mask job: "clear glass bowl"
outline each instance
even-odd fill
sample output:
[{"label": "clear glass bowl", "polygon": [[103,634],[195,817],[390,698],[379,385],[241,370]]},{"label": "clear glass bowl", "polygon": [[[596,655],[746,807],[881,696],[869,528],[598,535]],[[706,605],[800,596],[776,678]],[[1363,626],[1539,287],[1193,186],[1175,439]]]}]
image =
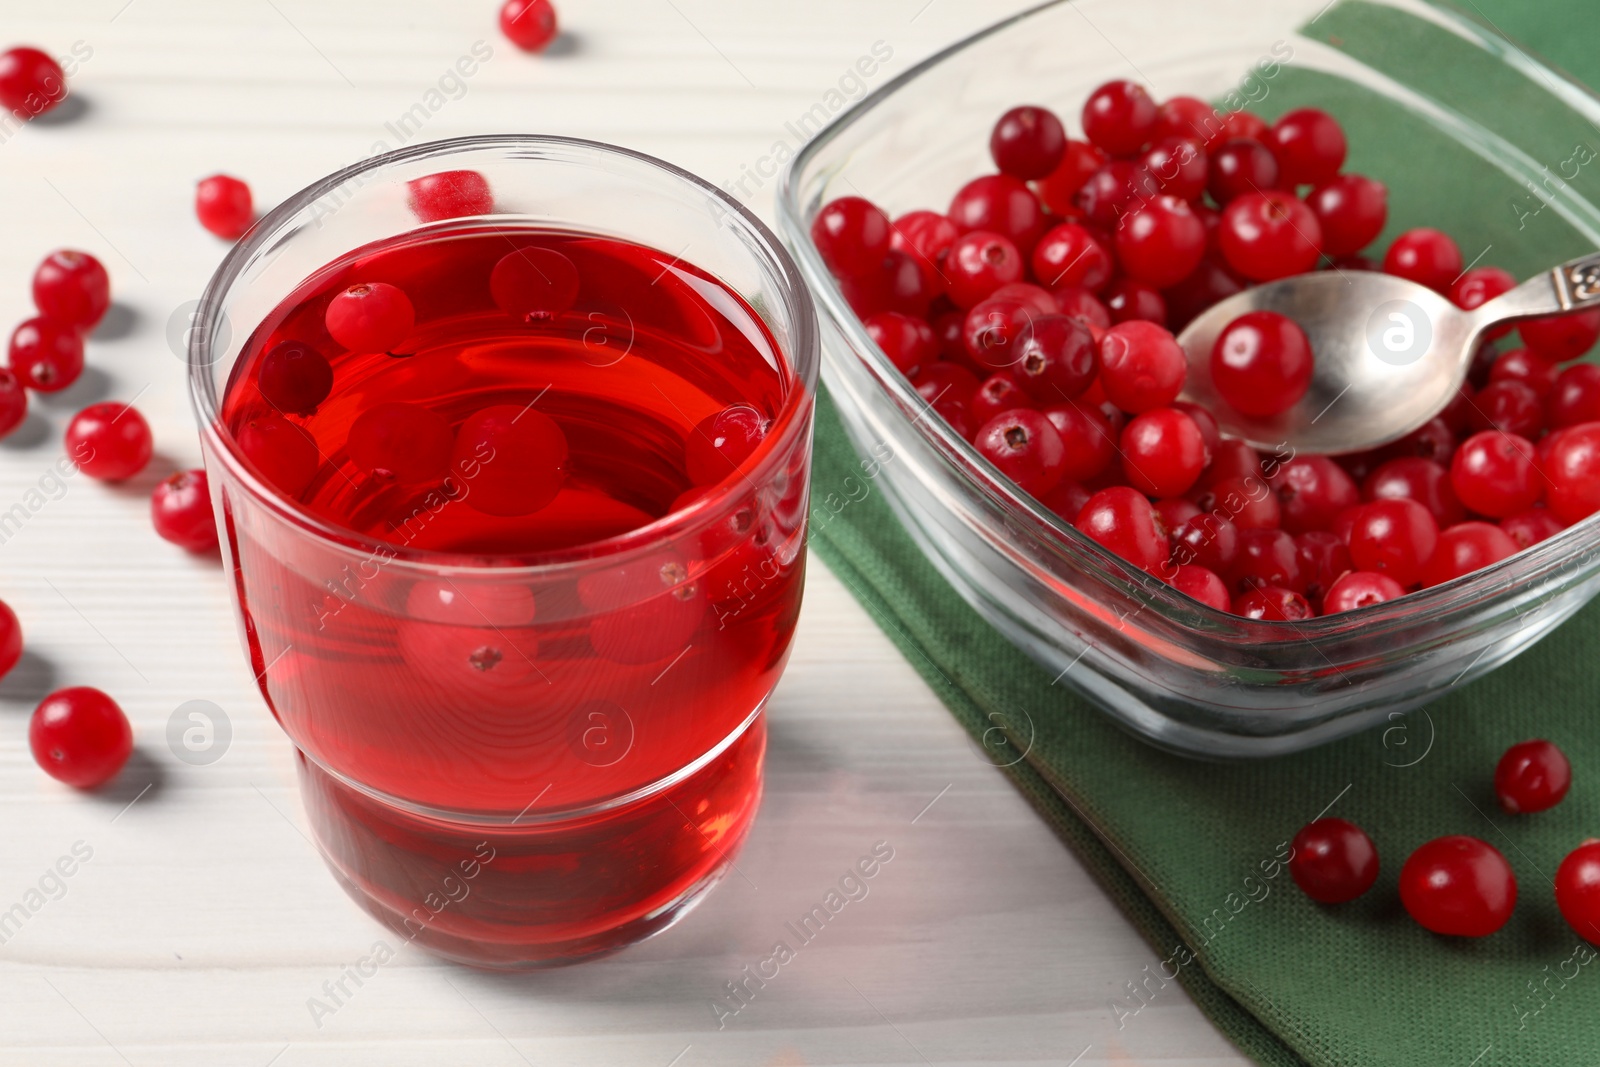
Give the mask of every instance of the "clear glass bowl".
[{"label": "clear glass bowl", "polygon": [[853,315],[809,238],[809,223],[824,202],[840,195],[865,195],[894,216],[917,207],[942,208],[962,183],[993,168],[986,151],[991,124],[1007,108],[1023,102],[1052,106],[1078,137],[1081,102],[1095,85],[1112,78],[1137,78],[1159,98],[1188,93],[1272,117],[1293,107],[1321,103],[1344,122],[1352,143],[1348,166],[1391,185],[1390,224],[1373,248],[1415,225],[1441,225],[1458,238],[1466,255],[1493,245],[1488,260],[1522,276],[1600,245],[1600,211],[1568,180],[1572,148],[1592,139],[1600,108],[1588,91],[1533,61],[1486,26],[1413,0],[1386,3],[1258,0],[1182,5],[1165,0],[1060,0],[1007,20],[930,58],[844,112],[792,161],[779,194],[780,227],[823,311],[824,379],[857,450],[888,444],[896,456],[879,477],[889,502],[933,564],[974,608],[1057,679],[1086,696],[1125,727],[1164,747],[1207,756],[1265,756],[1325,742],[1411,710],[1513,658],[1600,591],[1600,525],[1592,518],[1496,566],[1388,604],[1300,623],[1251,621],[1210,609],[1126,565],[1023,493],[927,409]]}]

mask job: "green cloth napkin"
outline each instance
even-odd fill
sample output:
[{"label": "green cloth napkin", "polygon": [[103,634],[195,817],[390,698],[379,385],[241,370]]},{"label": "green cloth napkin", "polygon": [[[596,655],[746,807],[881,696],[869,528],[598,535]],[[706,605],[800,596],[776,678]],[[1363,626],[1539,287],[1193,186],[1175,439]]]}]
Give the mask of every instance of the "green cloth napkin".
[{"label": "green cloth napkin", "polygon": [[[1600,604],[1590,607],[1514,662],[1401,721],[1303,754],[1264,762],[1209,764],[1168,755],[1130,737],[1001,638],[934,572],[877,492],[822,521],[825,498],[860,468],[826,395],[818,410],[813,499],[819,503],[812,544],[971,733],[994,751],[996,714],[1014,723],[1024,710],[1035,732],[1030,748],[997,759],[1039,812],[1075,851],[1151,943],[1158,963],[1125,977],[1106,1005],[1108,1023],[1138,1028],[1143,1005],[1171,996],[1176,981],[1244,1052],[1266,1065],[1414,1065],[1576,1064],[1600,1062],[1600,958],[1565,925],[1554,903],[1550,880],[1564,855],[1587,836],[1600,835],[1600,730],[1593,721],[1600,680]],[[1513,206],[1506,179],[1431,126],[1358,89],[1306,72],[1284,71],[1259,109],[1267,118],[1305,103],[1325,106],[1342,120],[1351,139],[1350,167],[1390,184],[1392,226],[1374,247],[1412,225],[1435,225],[1457,236],[1465,252],[1524,276],[1595,246],[1553,207],[1531,216]],[[1451,101],[1554,172],[1580,142],[1600,153],[1600,132],[1486,51],[1437,26],[1377,5],[1347,0],[1322,15],[1306,32],[1422,92]],[[1396,897],[1397,871],[1413,847],[1449,832],[1478,835],[1503,851],[1519,877],[1520,905],[1504,930],[1484,940],[1443,939],[1410,921]],[[1364,899],[1336,908],[1319,907],[1300,893],[1281,864],[1296,829],[1326,811],[1363,825],[1379,845],[1383,872]],[[1577,33],[1591,7],[1579,0],[1469,0],[1468,11],[1600,85],[1600,56]],[[1490,786],[1493,767],[1506,746],[1531,737],[1549,737],[1569,754],[1576,774],[1570,797],[1553,811],[1514,819],[1499,812]],[[1588,198],[1600,194],[1600,159],[1593,159],[1571,183]]]}]

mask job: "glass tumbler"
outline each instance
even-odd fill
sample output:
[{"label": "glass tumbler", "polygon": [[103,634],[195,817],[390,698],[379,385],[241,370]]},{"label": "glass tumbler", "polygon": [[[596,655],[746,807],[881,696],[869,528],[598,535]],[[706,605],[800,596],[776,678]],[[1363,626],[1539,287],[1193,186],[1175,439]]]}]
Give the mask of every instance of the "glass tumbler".
[{"label": "glass tumbler", "polygon": [[[597,143],[552,137],[496,136],[429,143],[375,157],[317,182],[263,218],[227,257],[205,291],[188,340],[191,390],[243,643],[263,697],[296,747],[301,790],[318,848],[350,896],[400,936],[442,956],[481,967],[523,968],[566,962],[629,944],[669,926],[726,873],[759,805],[765,737],[763,708],[785,665],[801,599],[812,415],[819,359],[814,309],[794,265],[770,231],[714,186],[657,159]],[[461,555],[375,540],[317,517],[260,480],[220,415],[231,375],[273,310],[327,263],[447,224],[502,232],[555,231],[633,241],[691,264],[739,297],[773,340],[783,399],[761,446],[738,472],[683,508],[622,535],[558,550]],[[467,170],[482,176],[494,200],[482,215],[424,222],[410,205],[408,182]],[[649,356],[600,348],[617,389],[646,388]]]}]

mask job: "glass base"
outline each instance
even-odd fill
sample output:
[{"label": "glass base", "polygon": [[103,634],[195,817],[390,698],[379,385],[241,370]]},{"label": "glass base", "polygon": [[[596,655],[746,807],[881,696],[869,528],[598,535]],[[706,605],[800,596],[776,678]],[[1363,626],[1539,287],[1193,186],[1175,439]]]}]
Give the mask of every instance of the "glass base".
[{"label": "glass base", "polygon": [[758,713],[712,762],[680,781],[616,807],[571,814],[533,813],[499,824],[453,821],[388,805],[338,779],[301,754],[298,763],[302,793],[317,844],[339,883],[363,908],[406,941],[454,962],[495,970],[533,969],[567,964],[615,951],[662,931],[687,913],[724,876],[760,805],[766,717]]}]

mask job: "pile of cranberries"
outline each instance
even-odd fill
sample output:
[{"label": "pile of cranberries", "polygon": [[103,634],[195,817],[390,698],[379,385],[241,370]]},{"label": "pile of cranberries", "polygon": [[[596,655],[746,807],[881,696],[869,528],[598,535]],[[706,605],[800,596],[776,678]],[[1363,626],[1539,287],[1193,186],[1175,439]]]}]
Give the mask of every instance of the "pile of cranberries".
[{"label": "pile of cranberries", "polygon": [[[1243,110],[1224,114],[1189,96],[1156,103],[1140,85],[1118,80],[1096,88],[1081,110],[1085,141],[1069,138],[1060,119],[1042,106],[1017,106],[999,118],[988,146],[997,171],[963,185],[944,212],[916,209],[895,220],[858,195],[830,201],[812,223],[812,240],[871,337],[935,412],[1017,485],[1099,544],[1206,605],[1250,618],[1291,621],[1378,604],[1498,562],[1600,509],[1600,366],[1572,362],[1600,338],[1600,310],[1523,322],[1520,348],[1486,342],[1466,387],[1425,426],[1379,451],[1343,456],[1262,455],[1241,441],[1221,437],[1211,412],[1181,400],[1188,364],[1173,334],[1206,308],[1252,284],[1318,269],[1386,271],[1431,287],[1470,309],[1514,287],[1514,278],[1494,266],[1464,270],[1460,249],[1441,231],[1414,228],[1396,237],[1379,265],[1360,254],[1387,222],[1387,187],[1373,178],[1342,172],[1347,141],[1336,119],[1316,108],[1295,109],[1271,124]],[[1222,401],[1244,414],[1266,417],[1295,405],[1310,384],[1315,356],[1298,325],[1278,314],[1258,310],[1227,325],[1211,354],[1211,376]]]},{"label": "pile of cranberries", "polygon": [[[1399,895],[1404,908],[1418,924],[1437,934],[1480,938],[1496,932],[1509,920],[1517,900],[1517,883],[1508,861],[1491,844],[1468,835],[1450,835],[1426,842],[1412,852],[1399,874]],[[1377,847],[1361,827],[1340,818],[1320,818],[1302,828],[1294,838],[1288,866],[1297,885],[1312,899],[1328,905],[1348,902],[1366,893],[1376,881],[1379,865]],[[1502,809],[1513,815],[1535,813],[1554,807],[1566,796],[1571,784],[1571,766],[1562,751],[1549,741],[1535,739],[1514,745],[1505,752],[1494,771],[1493,786]],[[1600,840],[1590,838],[1567,855],[1557,870],[1553,892],[1559,912],[1581,937],[1600,945]]]}]

